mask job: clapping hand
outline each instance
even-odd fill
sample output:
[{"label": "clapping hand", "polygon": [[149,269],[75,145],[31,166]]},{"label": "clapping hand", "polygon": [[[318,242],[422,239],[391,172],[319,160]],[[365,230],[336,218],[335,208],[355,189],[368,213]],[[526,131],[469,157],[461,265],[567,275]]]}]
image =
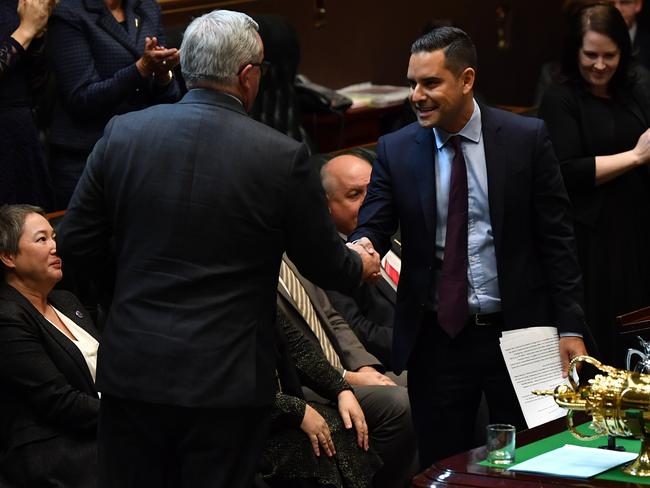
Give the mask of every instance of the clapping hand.
[{"label": "clapping hand", "polygon": [[17,12],[20,22],[18,29],[11,35],[15,39],[26,49],[34,38],[42,36],[45,32],[48,20],[52,10],[55,5],[55,0],[19,0],[17,8]]},{"label": "clapping hand", "polygon": [[143,77],[148,78],[154,75],[164,78],[168,72],[177,66],[179,62],[180,56],[179,50],[175,48],[168,48],[158,45],[158,41],[156,37],[146,37],[143,55],[136,63],[136,67]]}]

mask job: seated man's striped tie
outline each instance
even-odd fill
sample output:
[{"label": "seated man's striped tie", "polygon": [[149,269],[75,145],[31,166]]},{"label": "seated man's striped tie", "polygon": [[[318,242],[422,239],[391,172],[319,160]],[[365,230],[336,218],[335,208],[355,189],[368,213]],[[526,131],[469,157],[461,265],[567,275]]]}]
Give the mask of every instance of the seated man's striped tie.
[{"label": "seated man's striped tie", "polygon": [[280,281],[282,285],[293,299],[297,306],[299,311],[309,326],[316,336],[327,359],[335,368],[343,368],[340,359],[322,326],[306,291],[300,282],[298,278],[286,263],[282,260],[280,270]]}]

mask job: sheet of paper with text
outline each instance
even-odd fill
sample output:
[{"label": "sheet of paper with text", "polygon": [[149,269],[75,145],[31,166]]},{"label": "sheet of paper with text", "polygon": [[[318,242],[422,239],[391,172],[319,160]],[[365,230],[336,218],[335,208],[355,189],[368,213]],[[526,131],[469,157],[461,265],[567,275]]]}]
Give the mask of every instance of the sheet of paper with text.
[{"label": "sheet of paper with text", "polygon": [[556,419],[565,416],[567,411],[557,405],[552,397],[548,396],[539,397],[532,394],[532,390],[539,389],[553,389],[561,383],[568,384],[568,380],[562,378],[562,369],[559,351],[559,339],[556,327],[533,327],[503,332],[500,345],[507,369],[529,429]]}]

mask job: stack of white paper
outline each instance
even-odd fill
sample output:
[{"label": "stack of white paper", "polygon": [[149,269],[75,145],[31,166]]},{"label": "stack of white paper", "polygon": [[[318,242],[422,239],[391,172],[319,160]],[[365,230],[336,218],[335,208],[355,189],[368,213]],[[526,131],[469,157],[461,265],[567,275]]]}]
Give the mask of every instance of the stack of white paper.
[{"label": "stack of white paper", "polygon": [[353,107],[367,106],[380,107],[391,105],[402,102],[409,96],[410,90],[408,86],[379,85],[375,85],[370,82],[364,82],[345,87],[336,91],[346,96],[353,100]]},{"label": "stack of white paper", "polygon": [[571,445],[567,445],[535,457],[509,468],[508,470],[538,473],[564,477],[588,478],[630,461],[637,457],[637,453],[624,452]]},{"label": "stack of white paper", "polygon": [[500,345],[507,368],[528,427],[532,428],[566,415],[566,410],[558,406],[551,396],[535,396],[531,392],[536,389],[553,389],[561,383],[568,383],[567,379],[562,379],[562,369],[559,351],[559,338],[555,327],[533,327],[503,332]]}]

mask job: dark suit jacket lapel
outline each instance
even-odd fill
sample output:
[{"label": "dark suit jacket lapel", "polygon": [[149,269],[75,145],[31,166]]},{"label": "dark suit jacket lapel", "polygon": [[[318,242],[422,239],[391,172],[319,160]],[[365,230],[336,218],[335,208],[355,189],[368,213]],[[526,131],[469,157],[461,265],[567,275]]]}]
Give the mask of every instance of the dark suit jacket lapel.
[{"label": "dark suit jacket lapel", "polygon": [[375,285],[378,292],[382,295],[394,305],[396,304],[396,296],[397,296],[396,292],[392,287],[383,276]]},{"label": "dark suit jacket lapel", "polygon": [[140,38],[142,30],[141,28],[142,24],[142,13],[140,9],[140,0],[129,0],[125,1],[127,33],[131,43],[140,53],[140,49],[144,47],[144,38]]},{"label": "dark suit jacket lapel", "polygon": [[99,334],[97,330],[93,325],[91,319],[86,312],[79,307],[69,301],[64,299],[54,291],[47,299],[62,313],[69,318],[98,341],[100,340]]},{"label": "dark suit jacket lapel", "polygon": [[[40,323],[42,327],[46,332],[62,349],[66,351],[71,358],[82,373],[92,391],[95,387],[86,362],[80,350],[61,332],[52,324],[39,313],[37,312],[36,318]],[[67,317],[69,315],[64,313]]]},{"label": "dark suit jacket lapel", "polygon": [[[0,290],[0,293],[17,304],[25,310],[44,332],[46,336],[59,345],[68,354],[79,369],[87,381],[89,387],[89,391],[96,391],[95,385],[93,381],[84,358],[79,349],[61,332],[52,324],[37,310],[33,306],[24,296],[12,287],[4,284]],[[75,313],[69,309],[65,311],[60,309],[57,305],[57,309],[69,317]],[[95,332],[84,328],[97,339]]]},{"label": "dark suit jacket lapel", "polygon": [[503,227],[504,203],[507,161],[508,153],[505,148],[504,134],[501,133],[501,125],[494,116],[489,107],[481,106],[481,114],[482,132],[487,169],[488,187],[488,198],[489,202],[491,223],[494,235],[495,246],[498,250],[500,244]]},{"label": "dark suit jacket lapel", "polygon": [[135,18],[132,10],[129,6],[125,4],[127,27],[127,31],[117,22],[102,0],[84,0],[85,7],[90,12],[97,14],[97,23],[99,27],[139,58],[140,53],[135,44],[136,33],[134,27]]},{"label": "dark suit jacket lapel", "polygon": [[435,162],[434,159],[434,142],[433,131],[429,129],[420,128],[415,135],[416,144],[412,146],[414,152],[409,159],[420,196],[425,223],[428,230],[435,242],[436,208]]}]

